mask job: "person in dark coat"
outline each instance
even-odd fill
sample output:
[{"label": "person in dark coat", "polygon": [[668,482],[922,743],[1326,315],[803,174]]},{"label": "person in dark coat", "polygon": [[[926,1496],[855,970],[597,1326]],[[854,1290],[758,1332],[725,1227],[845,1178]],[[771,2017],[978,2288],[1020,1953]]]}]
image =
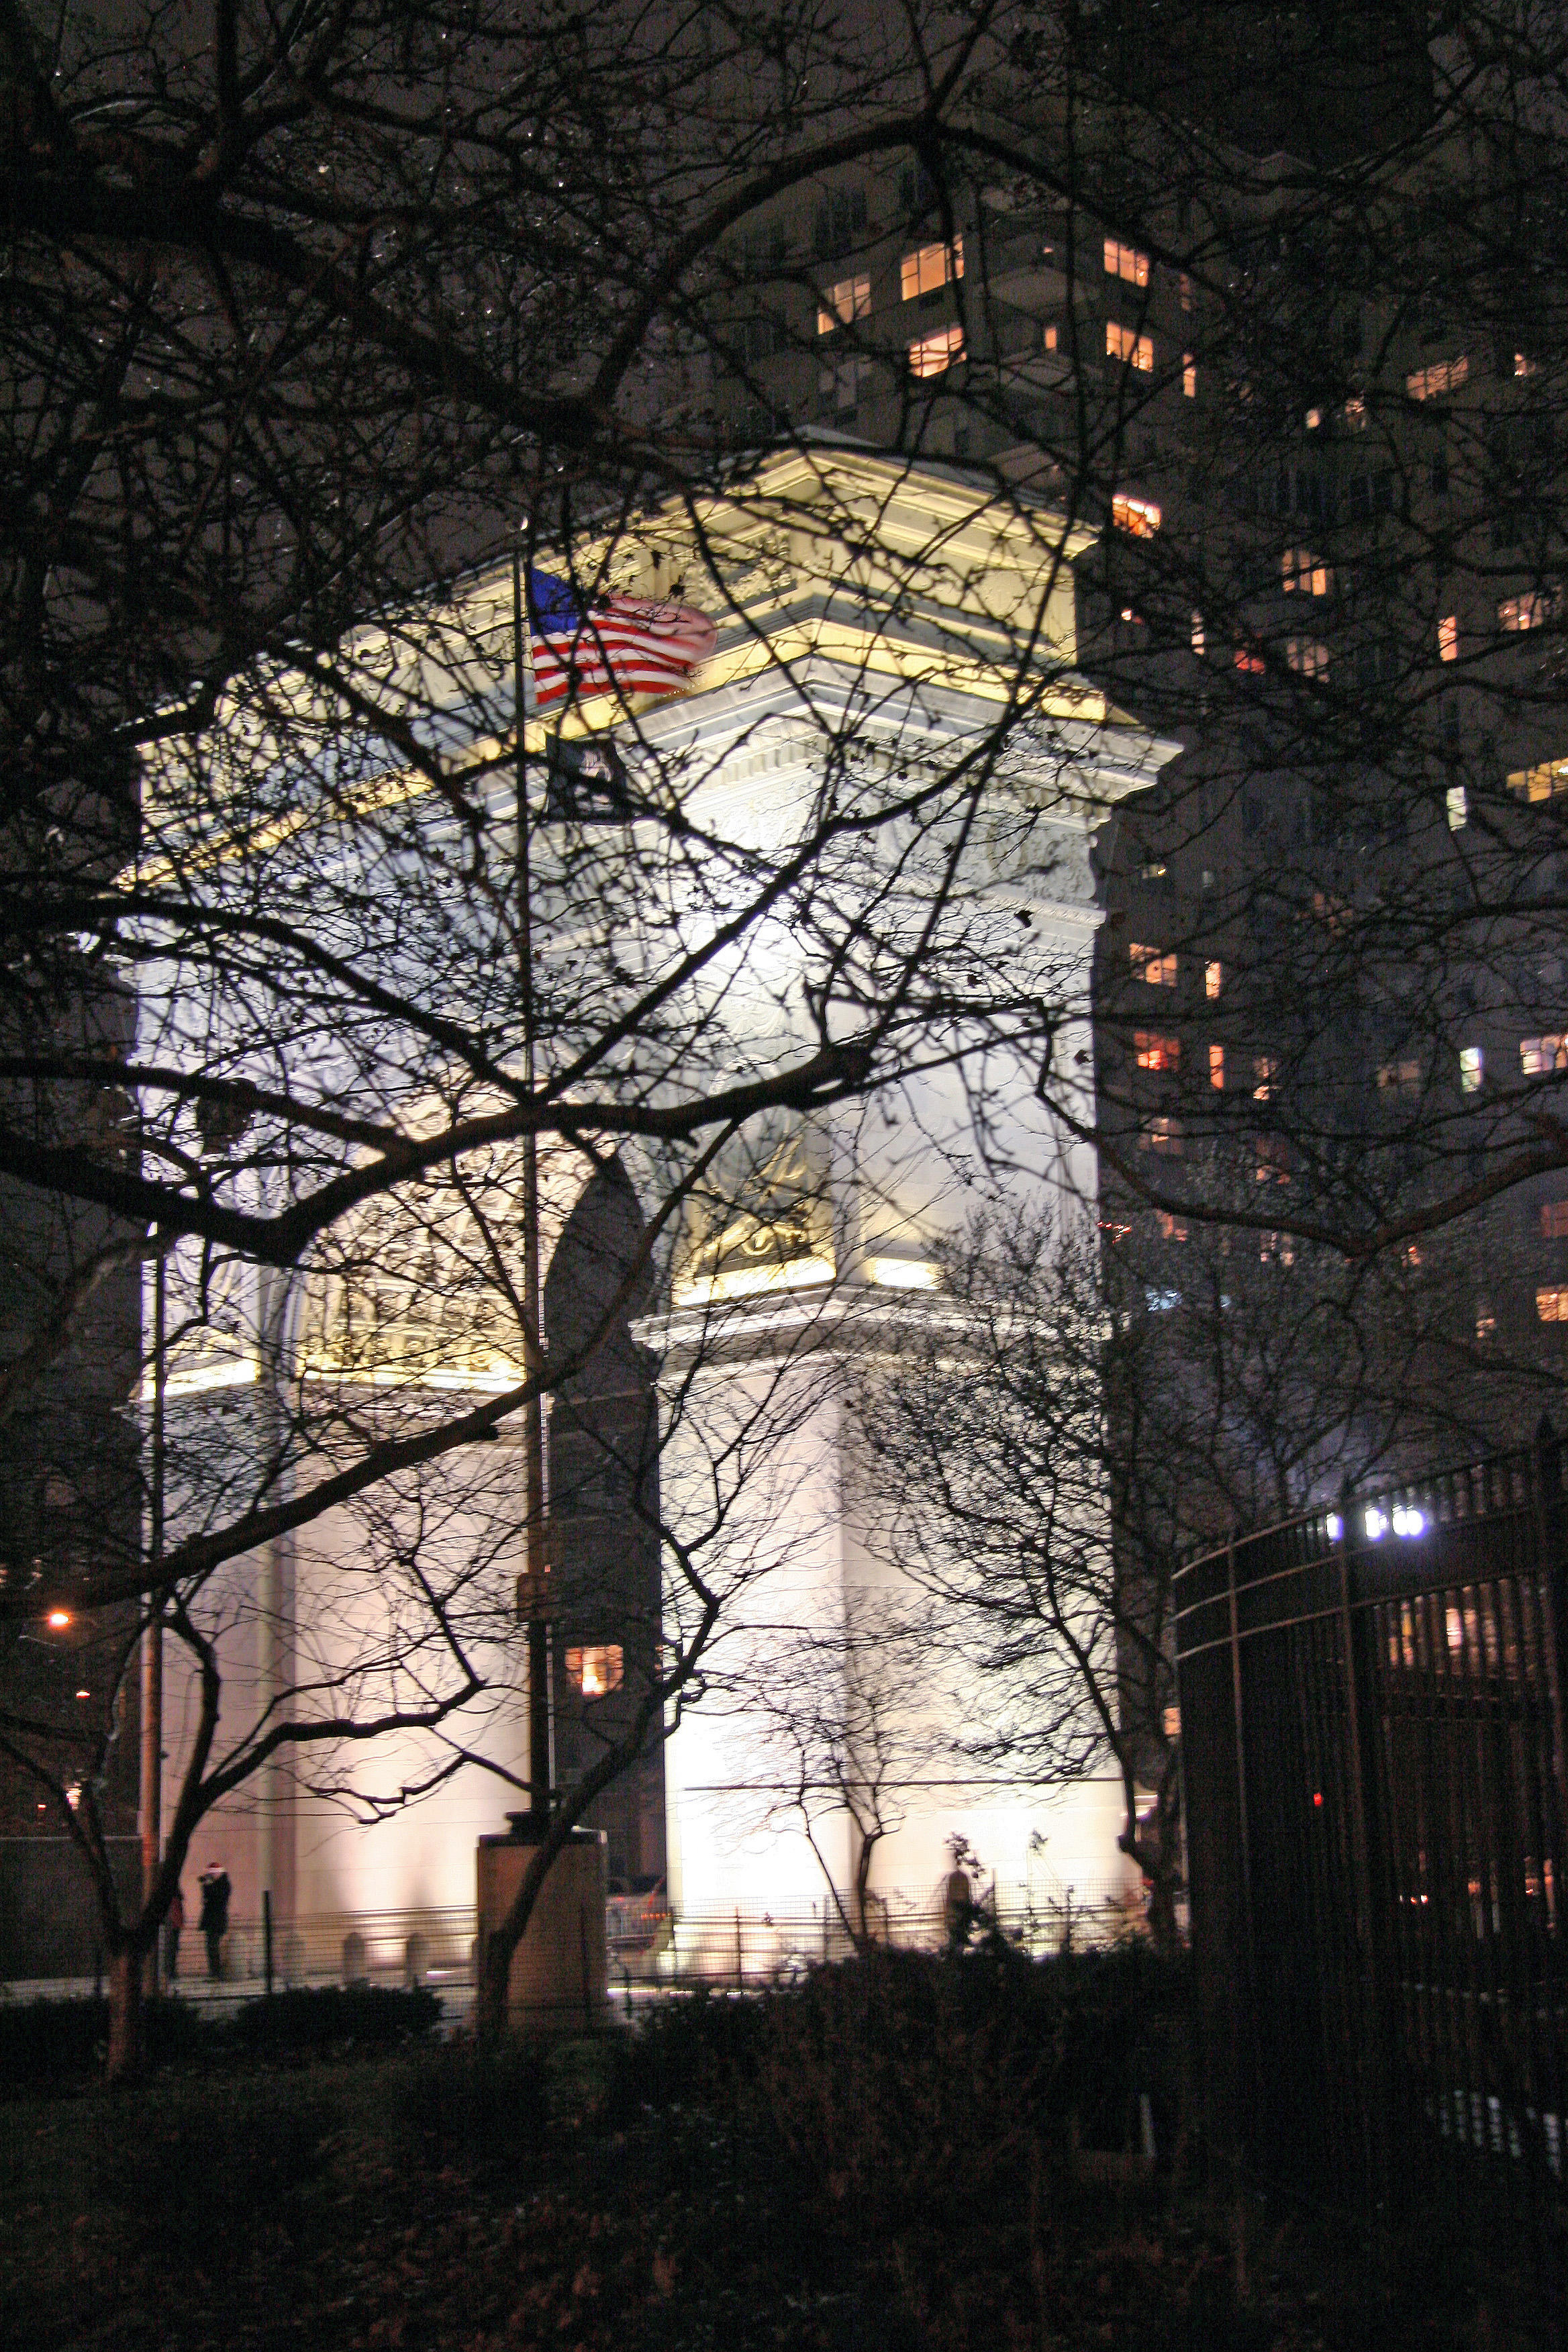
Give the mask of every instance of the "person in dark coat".
[{"label": "person in dark coat", "polygon": [[197,1927],[205,1940],[209,1978],[216,1979],[221,1976],[222,1940],[227,1930],[231,1882],[226,1870],[215,1859],[198,1877],[203,1901]]}]

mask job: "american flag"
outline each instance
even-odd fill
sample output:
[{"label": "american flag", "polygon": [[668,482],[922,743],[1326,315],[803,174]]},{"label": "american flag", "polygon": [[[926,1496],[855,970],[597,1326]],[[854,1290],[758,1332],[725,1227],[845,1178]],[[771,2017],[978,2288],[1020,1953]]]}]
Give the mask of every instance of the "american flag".
[{"label": "american flag", "polygon": [[540,709],[595,694],[662,694],[684,689],[695,670],[711,656],[718,635],[712,620],[692,608],[611,594],[590,603],[556,576],[530,569],[527,596],[535,707]]}]

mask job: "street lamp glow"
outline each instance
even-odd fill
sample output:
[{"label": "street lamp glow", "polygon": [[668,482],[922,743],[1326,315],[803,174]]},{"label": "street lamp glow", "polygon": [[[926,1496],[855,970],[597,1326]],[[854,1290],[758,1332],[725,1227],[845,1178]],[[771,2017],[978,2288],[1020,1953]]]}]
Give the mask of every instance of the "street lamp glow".
[{"label": "street lamp glow", "polygon": [[64,1630],[72,1623],[71,1612],[62,1608],[49,1610],[45,1622],[51,1629]]}]

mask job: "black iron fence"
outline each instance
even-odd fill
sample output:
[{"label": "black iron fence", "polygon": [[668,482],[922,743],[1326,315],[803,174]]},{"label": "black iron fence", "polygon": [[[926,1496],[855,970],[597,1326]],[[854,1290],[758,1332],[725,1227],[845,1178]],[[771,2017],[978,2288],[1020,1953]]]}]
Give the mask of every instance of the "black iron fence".
[{"label": "black iron fence", "polygon": [[1564,2308],[1568,2220],[1568,1791],[1563,1728],[1568,1529],[1560,1443],[1544,1431],[1537,1444],[1255,1532],[1190,1563],[1178,1577],[1176,1623],[1194,1962],[1212,2133],[1250,2174],[1397,2227],[1405,2222],[1489,2249],[1542,2313]]}]

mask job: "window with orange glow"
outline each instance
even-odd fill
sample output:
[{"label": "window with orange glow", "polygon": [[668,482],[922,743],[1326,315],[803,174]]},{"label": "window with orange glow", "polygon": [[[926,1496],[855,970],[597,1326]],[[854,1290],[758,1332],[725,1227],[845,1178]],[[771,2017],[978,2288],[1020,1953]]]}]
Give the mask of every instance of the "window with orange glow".
[{"label": "window with orange glow", "polygon": [[1177,958],[1174,951],[1162,951],[1156,947],[1132,941],[1129,947],[1130,961],[1134,973],[1148,984],[1174,987],[1177,983]]},{"label": "window with orange glow", "polygon": [[1151,537],[1161,529],[1163,509],[1153,501],[1129,494],[1116,492],[1112,499],[1112,521],[1116,527],[1134,536]]},{"label": "window with orange glow", "polygon": [[1528,803],[1535,803],[1548,800],[1568,792],[1568,758],[1538,763],[1528,769],[1510,772],[1506,778],[1507,788],[1513,796]]},{"label": "window with orange glow", "polygon": [[1568,1038],[1561,1034],[1549,1034],[1521,1039],[1520,1048],[1522,1076],[1552,1074],[1568,1069]]},{"label": "window with orange glow", "polygon": [[1136,1062],[1140,1068],[1153,1071],[1173,1071],[1180,1066],[1180,1040],[1176,1037],[1157,1033],[1135,1032]]},{"label": "window with orange glow", "polygon": [[1154,363],[1152,338],[1114,320],[1108,320],[1106,327],[1106,350],[1108,357],[1120,360],[1142,373],[1152,373]]},{"label": "window with orange glow", "polygon": [[622,1647],[616,1643],[568,1648],[563,1656],[568,1683],[586,1699],[596,1698],[620,1687],[624,1679],[624,1655]]},{"label": "window with orange glow", "polygon": [[1435,362],[1406,376],[1406,390],[1411,398],[1421,401],[1458,389],[1468,380],[1469,366],[1468,355],[1460,354],[1449,360]]},{"label": "window with orange glow", "polygon": [[1147,255],[1110,236],[1104,238],[1103,252],[1105,272],[1140,288],[1148,287],[1150,273],[1150,260]]},{"label": "window with orange glow", "polygon": [[1300,593],[1317,596],[1328,595],[1332,585],[1332,571],[1307,548],[1292,547],[1283,551],[1281,556],[1282,588],[1287,593]]},{"label": "window with orange glow", "polygon": [[954,324],[913,341],[909,347],[909,371],[917,380],[941,375],[964,356],[964,336],[962,325]]},{"label": "window with orange glow", "polygon": [[960,236],[949,246],[940,243],[926,246],[902,257],[900,267],[901,297],[906,302],[928,292],[938,290],[951,280],[963,278],[963,241]]}]

